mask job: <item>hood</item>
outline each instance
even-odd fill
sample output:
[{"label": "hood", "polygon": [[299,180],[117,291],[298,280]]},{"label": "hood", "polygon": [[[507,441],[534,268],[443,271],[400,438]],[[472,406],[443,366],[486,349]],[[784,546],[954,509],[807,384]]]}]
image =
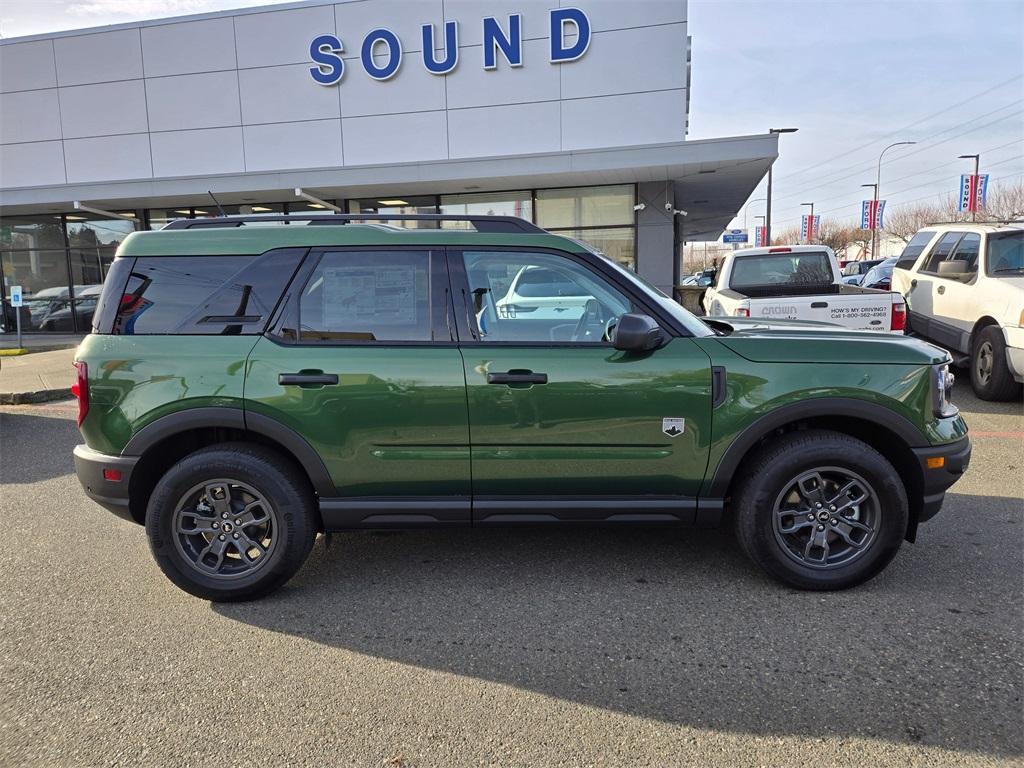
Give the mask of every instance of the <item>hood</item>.
[{"label": "hood", "polygon": [[929,365],[949,361],[950,355],[945,350],[915,338],[896,334],[850,330],[828,323],[776,320],[768,322],[749,319],[714,320],[719,329],[724,324],[732,327],[733,331],[715,340],[742,357],[755,362],[784,363],[898,364]]}]

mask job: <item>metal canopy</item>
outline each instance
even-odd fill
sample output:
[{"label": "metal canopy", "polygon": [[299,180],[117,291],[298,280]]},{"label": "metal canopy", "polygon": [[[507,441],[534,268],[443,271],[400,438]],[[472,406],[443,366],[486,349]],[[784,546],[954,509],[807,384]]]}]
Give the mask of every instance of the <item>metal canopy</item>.
[{"label": "metal canopy", "polygon": [[673,186],[676,208],[688,211],[682,226],[685,240],[716,239],[777,157],[777,135],[755,135],[626,147],[588,149],[498,157],[457,159],[395,164],[195,177],[184,177],[9,189],[0,192],[0,215],[69,211],[74,200],[88,200],[91,206],[108,209],[178,207],[209,204],[208,189],[224,204],[264,203],[294,200],[296,187],[315,189],[318,195],[330,198],[349,198],[428,194],[443,194],[628,183],[664,182]]}]

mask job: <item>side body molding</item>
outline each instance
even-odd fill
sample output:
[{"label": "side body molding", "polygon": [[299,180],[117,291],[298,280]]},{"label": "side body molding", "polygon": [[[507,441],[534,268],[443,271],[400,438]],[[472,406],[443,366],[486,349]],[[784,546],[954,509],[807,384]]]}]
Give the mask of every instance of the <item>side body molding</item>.
[{"label": "side body molding", "polygon": [[854,418],[877,426],[893,433],[911,448],[927,447],[929,443],[924,434],[908,419],[881,405],[853,398],[838,398],[829,397],[810,399],[784,406],[765,414],[746,427],[730,445],[716,468],[705,493],[700,494],[702,498],[724,498],[731,480],[745,454],[765,436],[774,430],[790,423],[804,419],[829,416]]},{"label": "side body molding", "polygon": [[303,437],[290,428],[267,416],[245,411],[240,408],[216,407],[200,407],[186,410],[164,416],[145,426],[134,435],[122,451],[123,456],[141,456],[152,446],[171,436],[192,430],[211,427],[231,428],[258,434],[281,445],[292,454],[305,471],[317,493],[322,497],[333,497],[336,493],[336,488],[320,456]]}]

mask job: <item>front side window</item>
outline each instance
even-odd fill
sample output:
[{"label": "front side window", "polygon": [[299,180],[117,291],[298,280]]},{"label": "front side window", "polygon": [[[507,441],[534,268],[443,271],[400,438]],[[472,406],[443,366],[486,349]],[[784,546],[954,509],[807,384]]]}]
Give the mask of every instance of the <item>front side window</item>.
[{"label": "front side window", "polygon": [[632,302],[614,286],[582,265],[566,257],[552,254],[485,251],[463,253],[463,259],[472,298],[471,319],[481,340],[487,342],[595,343],[608,341],[608,333],[622,314],[632,311]]},{"label": "front side window", "polygon": [[432,254],[428,251],[374,251],[337,251],[325,253],[301,292],[295,327],[284,329],[285,336],[308,342],[348,343],[357,342],[411,342],[449,341],[450,337],[441,333],[446,309],[441,278],[432,275]]}]

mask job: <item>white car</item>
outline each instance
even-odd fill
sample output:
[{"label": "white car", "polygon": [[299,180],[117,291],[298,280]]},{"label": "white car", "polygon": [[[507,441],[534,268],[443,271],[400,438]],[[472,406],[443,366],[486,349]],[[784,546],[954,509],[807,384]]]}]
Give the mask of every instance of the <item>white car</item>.
[{"label": "white car", "polygon": [[834,324],[853,330],[903,334],[906,314],[903,297],[891,292],[844,284],[835,255],[831,249],[820,245],[793,245],[739,250],[727,255],[719,268],[714,285],[710,286],[701,301],[708,316],[745,317],[762,321],[794,320]]},{"label": "white car", "polygon": [[949,349],[959,364],[969,364],[972,387],[980,398],[988,400],[1009,400],[1020,396],[1020,383],[1024,381],[1024,225],[954,223],[929,226],[919,231],[906,246],[893,271],[892,286],[906,297],[912,332]]}]

